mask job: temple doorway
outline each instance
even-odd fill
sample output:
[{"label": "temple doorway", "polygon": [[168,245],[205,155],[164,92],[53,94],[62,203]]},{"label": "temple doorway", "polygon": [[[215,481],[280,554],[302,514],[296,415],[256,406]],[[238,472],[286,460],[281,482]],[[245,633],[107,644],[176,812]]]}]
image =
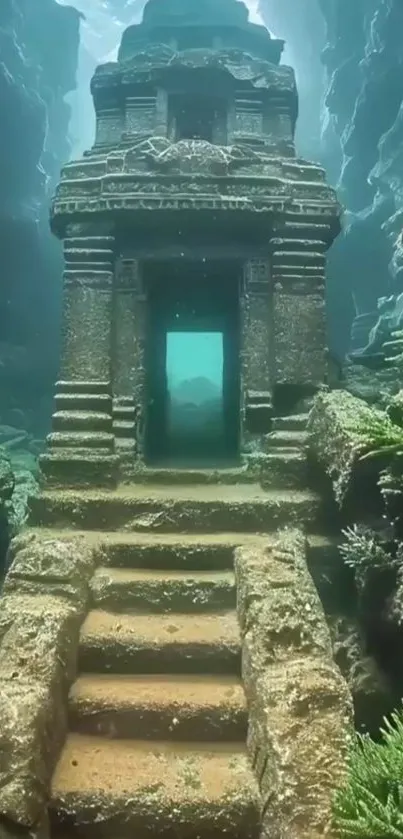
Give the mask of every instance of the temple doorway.
[{"label": "temple doorway", "polygon": [[186,467],[235,463],[239,456],[240,404],[239,291],[239,271],[237,266],[226,262],[215,264],[184,263],[151,264],[146,274],[148,309],[148,323],[146,361],[147,401],[146,432],[146,456],[148,462],[171,464]]}]

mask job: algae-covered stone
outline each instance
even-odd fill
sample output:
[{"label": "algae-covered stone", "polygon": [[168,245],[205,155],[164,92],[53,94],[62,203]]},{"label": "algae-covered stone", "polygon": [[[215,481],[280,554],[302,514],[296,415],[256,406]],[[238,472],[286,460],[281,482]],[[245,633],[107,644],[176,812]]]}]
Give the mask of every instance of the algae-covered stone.
[{"label": "algae-covered stone", "polygon": [[93,571],[93,553],[83,539],[62,540],[27,531],[12,541],[9,554],[11,565],[5,580],[0,607],[0,828],[5,819],[12,825],[29,828],[32,836],[45,839],[46,835],[40,825],[47,807],[50,780],[66,734],[67,698],[70,685],[75,676],[80,627],[88,603],[89,580]]},{"label": "algae-covered stone", "polygon": [[299,531],[284,531],[280,540],[264,547],[259,546],[237,548],[235,555],[235,566],[237,585],[238,616],[243,637],[242,668],[246,689],[254,691],[255,677],[270,662],[288,661],[297,655],[316,653],[331,656],[331,640],[321,603],[306,563],[306,539]]},{"label": "algae-covered stone", "polygon": [[320,600],[307,566],[306,555],[307,543],[304,535],[298,530],[286,529],[271,545],[239,548],[235,553],[235,568],[238,586],[238,613],[242,635],[242,673],[249,706],[248,750],[257,775],[263,800],[263,838],[314,839],[330,834],[332,795],[344,776],[346,745],[352,724],[353,713],[351,697],[347,685],[333,659],[330,634]]},{"label": "algae-covered stone", "polygon": [[54,689],[71,681],[75,674],[76,658],[82,616],[60,598],[49,596],[36,597],[13,594],[1,598],[0,623],[0,680],[5,679],[34,683],[40,683]]},{"label": "algae-covered stone", "polygon": [[64,598],[79,608],[84,608],[88,598],[88,586],[94,567],[93,553],[88,547],[83,537],[66,540],[28,532],[12,541],[10,552],[11,563],[3,587],[4,593],[18,592],[20,594],[41,594],[45,593]]},{"label": "algae-covered stone", "polygon": [[353,729],[351,723],[352,715],[351,698],[345,682],[336,666],[319,658],[308,658],[274,666],[259,679],[255,698],[250,708],[250,720],[248,747],[251,757],[255,759],[263,802],[263,835],[268,837],[273,835],[295,839],[318,839],[329,834],[332,817],[332,801],[334,790],[344,781],[348,741]]},{"label": "algae-covered stone", "polygon": [[2,679],[1,680],[0,703],[0,818],[5,818],[21,826],[32,827],[43,817],[52,772],[65,735],[66,728],[64,708],[54,703],[52,691],[46,686],[38,683],[33,684],[28,681]]},{"label": "algae-covered stone", "polygon": [[388,422],[386,414],[345,391],[339,390],[331,392],[320,392],[315,400],[309,418],[307,427],[310,452],[332,482],[335,499],[340,507],[344,505],[347,495],[358,495],[358,478],[365,478],[367,495],[371,492],[371,483],[376,486],[379,470],[378,462],[360,462],[360,457],[371,448],[371,438],[370,431],[375,421],[384,424]]}]

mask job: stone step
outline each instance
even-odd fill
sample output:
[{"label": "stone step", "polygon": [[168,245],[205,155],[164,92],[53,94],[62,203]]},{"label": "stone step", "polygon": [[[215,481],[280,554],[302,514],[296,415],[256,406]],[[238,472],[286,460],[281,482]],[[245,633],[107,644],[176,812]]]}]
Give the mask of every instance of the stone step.
[{"label": "stone step", "polygon": [[[129,568],[142,568],[160,570],[166,569],[188,571],[222,571],[234,568],[234,549],[242,544],[254,544],[260,540],[253,534],[164,534],[110,533],[94,532],[95,549],[98,563],[112,567]],[[265,543],[270,537],[261,537]]]},{"label": "stone step", "polygon": [[112,266],[110,261],[102,261],[99,259],[89,262],[84,259],[80,262],[78,259],[72,260],[69,256],[69,261],[65,263],[65,271],[69,276],[74,275],[74,272],[84,272],[91,271],[91,276],[96,272],[101,272],[104,274],[112,273]]},{"label": "stone step", "polygon": [[297,265],[286,263],[274,265],[272,277],[276,279],[279,283],[284,277],[290,281],[304,281],[305,283],[314,285],[319,279],[323,285],[325,267],[313,265],[305,265],[303,264]]},{"label": "stone step", "polygon": [[133,443],[135,442],[136,424],[134,420],[127,420],[113,419],[113,432],[116,437],[130,437],[133,439]]},{"label": "stone step", "polygon": [[55,432],[68,431],[72,430],[77,431],[98,431],[111,432],[112,426],[112,421],[110,415],[105,413],[93,411],[58,411],[53,414],[52,421],[52,426]]},{"label": "stone step", "polygon": [[87,836],[93,839],[150,839],[157,836],[163,839],[195,839],[201,837],[235,839],[256,839],[259,835],[260,811],[258,790],[245,750],[237,743],[189,744],[127,740],[111,740],[70,733],[60,758],[51,785],[50,818],[53,831],[58,835],[60,830],[71,839]]},{"label": "stone step", "polygon": [[290,251],[304,253],[307,251],[323,253],[327,250],[327,243],[322,240],[305,238],[307,239],[278,237],[271,240],[271,247],[274,252],[285,252],[289,253]]},{"label": "stone step", "polygon": [[[234,550],[240,546],[253,547],[259,550],[272,543],[276,538],[276,532],[260,535],[236,532],[197,534],[170,534],[123,532],[51,530],[40,529],[41,538],[67,540],[79,538],[88,540],[95,552],[96,564],[116,568],[157,570],[212,571],[232,570],[234,566]],[[319,534],[308,534],[307,538],[309,558],[313,568],[324,563],[331,566],[337,551],[339,536],[329,537]],[[35,528],[27,529],[26,533],[34,536],[37,532]]]},{"label": "stone step", "polygon": [[304,250],[299,251],[292,249],[288,250],[278,250],[273,253],[272,258],[273,270],[277,269],[277,267],[303,265],[308,266],[324,266],[326,261],[326,257],[324,253]]},{"label": "stone step", "polygon": [[322,523],[324,506],[319,496],[312,492],[299,490],[276,490],[266,491],[258,484],[176,486],[142,485],[131,484],[114,490],[90,489],[57,491],[50,489],[30,499],[31,516],[30,525],[37,526],[63,528],[77,527],[83,530],[117,530],[173,532],[218,532],[223,531],[265,533],[270,532],[278,527],[302,524],[311,531]]},{"label": "stone step", "polygon": [[272,449],[277,448],[283,449],[288,448],[296,449],[297,450],[306,446],[308,438],[307,432],[299,430],[277,430],[265,435],[264,446],[266,452]]},{"label": "stone step", "polygon": [[235,611],[222,611],[203,615],[171,613],[164,615],[151,614],[133,615],[121,615],[99,610],[91,610],[81,629],[79,656],[79,670],[85,673],[127,673],[134,674],[157,673],[215,673],[238,674],[240,670],[240,635]]},{"label": "stone step", "polygon": [[113,403],[113,417],[121,420],[125,420],[134,421],[136,418],[136,408],[131,403],[130,405],[120,404]]},{"label": "stone step", "polygon": [[247,711],[244,691],[240,680],[232,676],[183,676],[155,675],[123,676],[94,674],[80,676],[71,688],[69,700],[69,712],[70,730],[84,734],[105,736],[109,738],[146,738],[151,740],[238,741],[246,742],[247,730]]},{"label": "stone step", "polygon": [[112,405],[112,400],[109,394],[103,393],[83,392],[77,388],[77,392],[73,393],[69,392],[64,392],[56,393],[55,398],[56,412],[62,412],[71,411],[75,412],[80,411],[100,413],[106,413],[110,414]]},{"label": "stone step", "polygon": [[306,487],[309,480],[308,466],[307,459],[305,452],[298,448],[286,447],[282,448],[274,448],[268,451],[265,457],[265,461],[262,466],[260,479],[263,488],[271,489],[275,486],[284,489],[296,489]]},{"label": "stone step", "polygon": [[136,469],[133,476],[136,483],[145,483],[185,485],[226,484],[231,485],[241,483],[256,483],[258,472],[258,466],[252,463],[230,468],[183,468],[150,466]]},{"label": "stone step", "polygon": [[106,487],[109,483],[113,488],[116,484],[118,462],[116,455],[108,450],[86,449],[81,450],[56,448],[40,455],[39,462],[41,471],[46,478],[46,486],[58,488],[50,491],[57,495],[61,495],[60,490],[67,491],[67,487],[75,487],[72,491],[77,492],[77,486],[91,487],[94,492],[96,486]]},{"label": "stone step", "polygon": [[86,431],[65,431],[53,432],[47,436],[47,442],[49,446],[56,448],[97,449],[103,449],[113,451],[114,445],[114,434],[100,431]]},{"label": "stone step", "polygon": [[192,572],[188,570],[164,571],[152,569],[124,569],[99,567],[91,580],[91,595],[93,607],[120,612],[140,613],[146,611],[165,613],[171,611],[197,613],[222,609],[236,608],[236,596],[235,577],[233,571],[202,571]]},{"label": "stone step", "polygon": [[302,413],[293,415],[274,417],[273,420],[273,431],[305,431],[309,415],[308,413]]}]

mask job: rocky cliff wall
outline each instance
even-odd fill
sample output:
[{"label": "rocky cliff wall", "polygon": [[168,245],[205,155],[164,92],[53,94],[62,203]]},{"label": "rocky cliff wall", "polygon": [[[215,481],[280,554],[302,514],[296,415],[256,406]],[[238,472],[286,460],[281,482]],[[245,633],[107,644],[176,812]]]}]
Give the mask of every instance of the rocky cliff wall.
[{"label": "rocky cliff wall", "polygon": [[[306,126],[315,126],[319,109],[321,133],[320,156],[346,210],[344,234],[335,245],[331,254],[329,270],[329,334],[331,349],[342,357],[348,348],[350,326],[355,313],[369,312],[375,308],[378,297],[403,290],[403,259],[401,234],[403,219],[403,0],[306,0],[303,4],[298,0],[261,0],[261,10],[267,25],[275,28],[276,34],[286,39],[299,77],[311,79],[311,84],[300,84],[301,104],[299,149],[305,155],[310,146]],[[320,56],[325,75],[318,68]]]},{"label": "rocky cliff wall", "polygon": [[48,224],[49,201],[62,164],[70,155],[68,135],[70,110],[64,96],[75,87],[79,42],[80,15],[75,9],[61,6],[54,0],[0,0],[0,97],[1,119],[0,142],[0,250],[1,258],[0,315],[0,424],[30,423],[29,408],[39,424],[50,412],[47,404],[41,414],[40,403],[42,398],[48,402],[57,365],[61,279],[61,256],[58,244],[50,234]]}]

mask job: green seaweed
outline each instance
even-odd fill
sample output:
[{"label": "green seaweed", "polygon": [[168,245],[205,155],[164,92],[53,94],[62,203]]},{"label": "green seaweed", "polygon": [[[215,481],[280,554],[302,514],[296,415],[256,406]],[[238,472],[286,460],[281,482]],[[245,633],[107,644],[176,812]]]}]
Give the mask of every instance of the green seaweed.
[{"label": "green seaweed", "polygon": [[347,778],[345,786],[336,792],[333,804],[333,813],[334,825],[341,838],[348,839],[355,837],[362,839],[403,839],[403,711],[395,711],[389,720],[385,718],[380,742],[374,742],[369,736],[356,734],[352,740],[349,751],[347,769]]}]

